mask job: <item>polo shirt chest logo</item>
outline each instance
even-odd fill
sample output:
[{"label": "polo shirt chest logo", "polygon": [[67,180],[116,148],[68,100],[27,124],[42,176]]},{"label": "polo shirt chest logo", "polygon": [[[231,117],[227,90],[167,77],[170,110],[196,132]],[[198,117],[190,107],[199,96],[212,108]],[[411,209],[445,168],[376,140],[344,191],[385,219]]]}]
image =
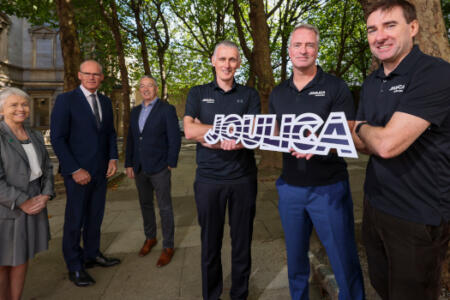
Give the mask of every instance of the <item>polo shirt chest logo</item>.
[{"label": "polo shirt chest logo", "polygon": [[404,84],[400,84],[393,86],[389,88],[389,91],[393,93],[403,93],[406,85]]},{"label": "polo shirt chest logo", "polygon": [[326,91],[322,90],[318,91],[312,91],[307,94],[309,95],[319,97],[324,97],[326,95]]},{"label": "polo shirt chest logo", "polygon": [[202,99],[202,102],[210,104],[214,104],[215,103],[215,99],[209,98],[206,98]]}]

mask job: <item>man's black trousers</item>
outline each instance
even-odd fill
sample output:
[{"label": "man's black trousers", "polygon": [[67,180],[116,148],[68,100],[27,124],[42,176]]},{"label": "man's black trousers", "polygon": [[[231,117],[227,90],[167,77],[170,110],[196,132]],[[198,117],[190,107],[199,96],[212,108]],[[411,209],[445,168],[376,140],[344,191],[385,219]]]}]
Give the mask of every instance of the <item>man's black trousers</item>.
[{"label": "man's black trousers", "polygon": [[230,292],[231,299],[246,299],[248,294],[248,284],[251,267],[251,246],[257,189],[257,183],[255,179],[248,182],[235,184],[213,184],[196,181],[194,185],[195,197],[198,214],[198,219],[201,229],[202,252],[201,257],[202,279],[202,291],[204,299],[213,300],[219,299],[222,293],[223,285],[221,255],[222,242],[227,202],[228,209],[232,251],[232,286]]}]

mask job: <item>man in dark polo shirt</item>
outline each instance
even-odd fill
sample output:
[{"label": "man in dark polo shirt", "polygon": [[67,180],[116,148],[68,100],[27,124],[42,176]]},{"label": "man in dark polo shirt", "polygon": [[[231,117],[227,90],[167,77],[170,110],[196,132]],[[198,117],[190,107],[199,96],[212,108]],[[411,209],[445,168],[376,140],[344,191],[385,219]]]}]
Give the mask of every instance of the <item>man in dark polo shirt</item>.
[{"label": "man in dark polo shirt", "polygon": [[450,64],[441,59],[423,54],[412,42],[419,29],[414,6],[405,0],[389,1],[378,1],[368,9],[367,28],[368,41],[373,55],[381,61],[381,66],[368,77],[363,84],[354,135],[355,144],[358,149],[371,155],[366,171],[363,234],[368,260],[371,283],[383,299],[433,300],[438,299],[440,291],[440,275],[449,240],[450,196]]},{"label": "man in dark polo shirt", "polygon": [[[310,272],[308,255],[310,235],[314,226],[319,237],[326,250],[339,286],[339,299],[350,299],[355,300],[364,299],[364,290],[361,270],[356,248],[354,233],[353,206],[349,185],[346,162],[335,153],[322,156],[292,152],[283,154],[283,166],[282,173],[276,184],[279,195],[279,210],[285,236],[288,264],[288,274],[291,297],[295,300],[309,300],[308,281]],[[331,112],[344,112],[348,120],[354,120],[354,110],[352,96],[344,81],[324,72],[316,63],[319,45],[319,33],[317,28],[308,24],[301,24],[292,31],[289,42],[289,54],[293,67],[293,76],[273,89],[270,98],[270,113],[276,114],[279,125],[283,114],[315,113],[325,121]],[[352,128],[354,121],[349,121],[349,127]]]},{"label": "man in dark polo shirt", "polygon": [[197,141],[197,162],[198,166],[194,185],[195,199],[197,205],[198,219],[201,229],[202,253],[202,286],[203,298],[217,300],[221,296],[223,287],[221,257],[221,249],[227,202],[232,243],[232,286],[230,292],[231,299],[246,299],[248,294],[248,284],[251,267],[251,246],[257,189],[257,171],[253,151],[243,148],[242,144],[236,144],[234,140],[224,141],[215,145],[207,145],[202,137],[212,126],[216,114],[260,114],[260,102],[258,93],[254,89],[237,84],[234,79],[234,74],[240,66],[241,59],[236,44],[228,41],[223,41],[217,45],[211,60],[216,72],[215,80],[207,84],[193,87],[188,94],[184,120],[184,127],[186,138]]}]

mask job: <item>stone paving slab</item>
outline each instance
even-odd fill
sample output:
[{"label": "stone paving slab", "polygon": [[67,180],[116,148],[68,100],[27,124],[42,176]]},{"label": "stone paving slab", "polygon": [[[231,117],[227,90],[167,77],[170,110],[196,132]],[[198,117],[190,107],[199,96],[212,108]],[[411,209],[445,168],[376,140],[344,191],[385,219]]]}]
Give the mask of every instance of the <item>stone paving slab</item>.
[{"label": "stone paving slab", "polygon": [[[60,195],[48,204],[52,237],[49,250],[40,254],[31,262],[25,286],[23,299],[61,299],[65,300],[78,299],[201,299],[200,240],[200,229],[198,225],[195,203],[193,196],[193,182],[195,174],[195,146],[183,144],[179,165],[172,173],[172,193],[175,218],[175,241],[176,251],[172,262],[159,270],[155,265],[161,250],[161,233],[158,229],[158,243],[148,256],[141,258],[137,254],[144,240],[142,220],[134,182],[126,178],[115,183],[108,191],[102,234],[101,248],[104,253],[123,259],[121,264],[110,268],[95,268],[88,270],[97,282],[93,287],[77,288],[69,281],[62,255],[62,228],[64,219],[65,195]],[[290,299],[288,285],[284,236],[277,208],[277,193],[273,182],[280,172],[276,172],[259,180],[258,185],[258,196],[252,250],[253,257],[249,299]],[[222,299],[229,299],[229,291],[231,283],[231,244],[228,225],[225,224],[222,253],[224,288]],[[358,182],[363,182],[361,167],[365,161],[355,160],[349,162],[350,175]],[[311,300],[329,299],[322,294],[320,286],[313,282],[310,288]],[[313,235],[311,248],[319,248],[320,244]],[[362,204],[355,200],[356,216],[361,210]],[[158,210],[156,210],[158,226],[159,222]],[[355,191],[362,194],[362,189]]]}]

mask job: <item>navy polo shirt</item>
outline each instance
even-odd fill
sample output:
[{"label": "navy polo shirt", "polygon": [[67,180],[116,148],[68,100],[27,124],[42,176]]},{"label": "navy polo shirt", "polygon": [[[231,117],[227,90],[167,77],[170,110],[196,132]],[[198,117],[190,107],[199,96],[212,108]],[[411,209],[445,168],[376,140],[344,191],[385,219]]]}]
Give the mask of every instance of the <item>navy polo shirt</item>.
[{"label": "navy polo shirt", "polygon": [[432,225],[438,225],[443,221],[449,221],[450,215],[450,64],[441,59],[426,55],[420,51],[416,45],[412,50],[402,61],[395,70],[386,76],[382,66],[368,77],[362,86],[361,99],[357,115],[357,120],[367,120],[371,126],[385,126],[396,111],[413,115],[428,121],[431,125],[408,149],[398,156],[390,159],[384,159],[374,155],[371,156],[366,170],[365,193],[371,204],[378,209],[397,217],[414,222]]},{"label": "navy polo shirt", "polygon": [[[226,92],[219,87],[215,81],[207,84],[194,87],[189,91],[186,104],[185,115],[193,118],[197,118],[204,124],[213,124],[214,120],[216,114],[236,114],[240,115],[249,114],[260,114],[260,97],[255,89],[238,84],[234,82],[231,90]],[[196,176],[196,180],[207,183],[244,183],[256,179],[257,170],[253,151],[246,149],[228,151],[217,149],[211,149],[204,147],[198,142],[197,147],[196,158],[198,166]]]},{"label": "navy polo shirt", "polygon": [[[354,120],[354,106],[352,96],[345,82],[337,77],[326,73],[318,66],[316,75],[300,92],[294,84],[293,77],[283,82],[274,88],[270,96],[269,110],[271,114],[276,114],[279,125],[283,114],[294,114],[298,115],[309,112],[319,115],[325,122],[331,112],[344,112],[346,116],[347,120]],[[315,155],[310,160],[302,159],[298,159],[289,153],[283,153],[283,167],[281,177],[284,181],[291,185],[300,186],[314,186],[327,185],[348,179],[348,175],[345,161],[335,153],[330,153],[326,156]]]}]

